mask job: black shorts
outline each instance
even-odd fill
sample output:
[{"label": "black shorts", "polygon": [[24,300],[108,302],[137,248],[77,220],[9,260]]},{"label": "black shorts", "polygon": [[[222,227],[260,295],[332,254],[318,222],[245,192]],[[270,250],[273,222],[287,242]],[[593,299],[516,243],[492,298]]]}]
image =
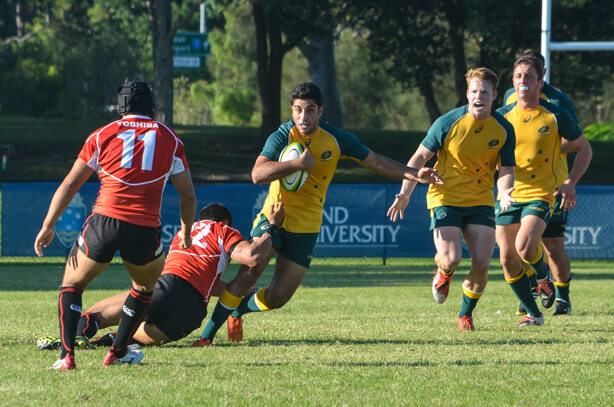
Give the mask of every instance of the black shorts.
[{"label": "black shorts", "polygon": [[122,259],[135,265],[144,265],[154,260],[164,253],[161,241],[161,228],[135,225],[106,216],[95,213],[87,218],[77,242],[80,249],[87,257],[97,262],[106,263],[111,261],[116,251],[119,251]]},{"label": "black shorts", "polygon": [[173,341],[185,337],[194,330],[200,327],[207,314],[206,304],[203,297],[195,288],[182,278],[173,274],[162,274],[156,283],[151,303],[147,311],[146,320],[154,325]]},{"label": "black shorts", "polygon": [[564,237],[568,215],[568,211],[561,207],[562,195],[560,194],[556,196],[556,200],[551,212],[551,216],[549,220],[546,228],[542,236],[546,238],[559,238]]}]

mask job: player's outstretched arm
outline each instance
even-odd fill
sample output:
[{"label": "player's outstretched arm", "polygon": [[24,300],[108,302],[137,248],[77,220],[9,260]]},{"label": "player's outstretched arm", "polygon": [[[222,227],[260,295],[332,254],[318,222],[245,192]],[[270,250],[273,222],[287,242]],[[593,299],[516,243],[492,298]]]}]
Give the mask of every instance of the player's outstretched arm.
[{"label": "player's outstretched arm", "polygon": [[[387,215],[392,222],[396,222],[397,218],[404,219],[404,211],[408,205],[412,193],[416,185],[416,181],[404,179],[399,193],[395,195],[395,200],[388,210]],[[429,150],[421,144],[409,160],[406,167],[416,168],[420,168],[424,166],[426,162],[432,158],[435,153]]]},{"label": "player's outstretched arm", "polygon": [[181,228],[178,233],[180,238],[179,244],[180,248],[185,249],[191,247],[191,231],[196,212],[196,198],[190,170],[187,170],[177,174],[171,175],[171,179],[180,199],[180,216]]},{"label": "player's outstretched arm", "polygon": [[291,174],[300,170],[311,171],[315,165],[315,160],[308,150],[306,148],[298,159],[282,162],[275,161],[261,154],[257,159],[252,170],[251,176],[254,184],[266,184]]},{"label": "player's outstretched arm", "polygon": [[236,262],[247,266],[251,268],[264,268],[272,255],[273,243],[276,237],[280,232],[279,228],[283,221],[285,214],[282,202],[277,202],[271,208],[268,217],[270,225],[265,234],[258,238],[254,238],[247,241],[242,241],[236,245],[231,254],[231,259]]},{"label": "player's outstretched arm", "polygon": [[78,157],[72,168],[54,194],[52,199],[41,229],[35,239],[34,248],[36,253],[39,257],[43,255],[43,248],[48,246],[54,238],[54,228],[55,224],[80,188],[95,171],[82,160]]},{"label": "player's outstretched arm", "polygon": [[443,179],[438,175],[437,170],[430,168],[419,168],[408,167],[388,157],[369,151],[368,156],[360,163],[366,168],[378,174],[392,178],[412,180],[422,183],[433,184],[443,184]]}]

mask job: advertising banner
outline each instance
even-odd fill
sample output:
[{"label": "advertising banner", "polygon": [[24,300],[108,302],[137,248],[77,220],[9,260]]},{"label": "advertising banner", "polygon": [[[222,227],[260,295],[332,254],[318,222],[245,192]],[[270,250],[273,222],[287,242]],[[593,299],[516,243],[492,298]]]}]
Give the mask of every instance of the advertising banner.
[{"label": "advertising banner", "polygon": [[[429,230],[429,214],[425,203],[426,186],[418,185],[412,196],[403,220],[391,223],[386,216],[386,212],[399,188],[399,184],[333,184],[329,188],[323,214],[323,220],[314,257],[432,257],[434,253],[432,234]],[[565,235],[566,248],[571,258],[586,259],[614,259],[614,218],[608,208],[614,207],[614,187],[610,186],[577,186],[578,205],[570,214]],[[52,196],[59,183],[2,183],[2,223],[1,256],[34,256],[33,243],[42,223]],[[234,225],[245,237],[249,236],[253,219],[260,210],[268,189],[268,185],[236,184],[196,187],[199,209],[210,202],[224,203],[232,212]],[[98,190],[99,183],[86,183],[75,197],[56,225],[56,237],[44,253],[49,256],[65,256],[78,235],[84,220],[91,212]],[[163,243],[167,248],[179,227],[179,199],[172,185],[168,185],[164,194],[161,214]]]}]

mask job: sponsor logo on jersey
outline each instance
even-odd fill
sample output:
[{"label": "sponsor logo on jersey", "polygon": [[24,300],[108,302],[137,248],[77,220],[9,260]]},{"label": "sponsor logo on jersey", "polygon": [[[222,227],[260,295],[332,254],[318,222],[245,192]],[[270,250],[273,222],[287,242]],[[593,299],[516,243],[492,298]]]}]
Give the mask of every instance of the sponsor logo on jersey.
[{"label": "sponsor logo on jersey", "polygon": [[306,138],[305,143],[306,146],[308,147],[311,143],[311,138]]},{"label": "sponsor logo on jersey", "polygon": [[544,126],[542,127],[538,130],[539,135],[540,134],[548,134],[549,128],[549,126]]},{"label": "sponsor logo on jersey", "polygon": [[523,123],[527,123],[532,119],[532,115],[530,115],[523,120],[525,122]]},{"label": "sponsor logo on jersey", "polygon": [[119,121],[119,125],[124,127],[139,128],[159,128],[158,124],[154,122],[144,122],[124,121]]},{"label": "sponsor logo on jersey", "polygon": [[490,149],[495,148],[496,148],[500,142],[498,139],[494,139],[490,141],[489,141],[488,145]]},{"label": "sponsor logo on jersey", "polygon": [[481,125],[475,129],[474,132],[476,134],[480,133],[483,129],[483,125]]},{"label": "sponsor logo on jersey", "polygon": [[328,160],[332,159],[332,151],[328,150],[323,153],[322,152],[321,159],[324,160]]}]

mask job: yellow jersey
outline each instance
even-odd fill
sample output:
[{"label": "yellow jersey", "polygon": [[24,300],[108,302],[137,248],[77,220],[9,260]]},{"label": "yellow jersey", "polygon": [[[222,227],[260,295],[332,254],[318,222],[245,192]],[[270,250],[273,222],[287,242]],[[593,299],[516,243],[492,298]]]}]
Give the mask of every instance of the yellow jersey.
[{"label": "yellow jersey", "polygon": [[430,209],[441,206],[458,206],[462,207],[486,205],[494,207],[494,175],[498,164],[505,166],[514,166],[515,136],[513,126],[495,111],[487,120],[475,120],[468,112],[468,104],[447,113],[436,120],[421,143],[428,149],[438,155],[435,167],[444,180],[444,184],[430,184],[427,194],[427,207]]},{"label": "yellow jersey", "polygon": [[[576,123],[580,123],[576,114],[575,107],[569,98],[565,93],[544,81],[544,85],[540,94],[540,98],[565,110]],[[560,154],[560,161],[559,172],[557,175],[557,179],[562,183],[568,176],[568,169],[567,154]],[[517,102],[517,95],[514,89],[512,88],[507,90],[504,96],[504,105],[509,105]]]},{"label": "yellow jersey", "polygon": [[278,130],[271,134],[267,140],[261,154],[277,162],[282,149],[292,142],[299,142],[308,150],[315,160],[315,165],[302,188],[294,192],[289,192],[281,187],[279,180],[273,181],[270,185],[267,197],[261,211],[255,220],[256,225],[261,214],[267,216],[272,205],[278,201],[284,202],[285,218],[281,227],[289,232],[296,233],[319,233],[322,220],[322,216],[327,190],[333,177],[340,159],[353,159],[361,161],[369,155],[369,149],[360,142],[353,134],[339,129],[324,121],[320,121],[320,125],[316,131],[308,135],[300,135],[292,120],[281,125]]},{"label": "yellow jersey", "polygon": [[540,98],[539,106],[529,110],[522,109],[515,103],[503,107],[497,110],[514,126],[516,137],[516,148],[515,153],[516,161],[514,190],[512,196],[518,202],[525,202],[535,200],[545,201],[553,205],[555,201],[553,194],[558,186],[565,180],[568,174],[562,172],[560,154],[561,136],[572,142],[582,135],[582,131],[565,110]]}]

